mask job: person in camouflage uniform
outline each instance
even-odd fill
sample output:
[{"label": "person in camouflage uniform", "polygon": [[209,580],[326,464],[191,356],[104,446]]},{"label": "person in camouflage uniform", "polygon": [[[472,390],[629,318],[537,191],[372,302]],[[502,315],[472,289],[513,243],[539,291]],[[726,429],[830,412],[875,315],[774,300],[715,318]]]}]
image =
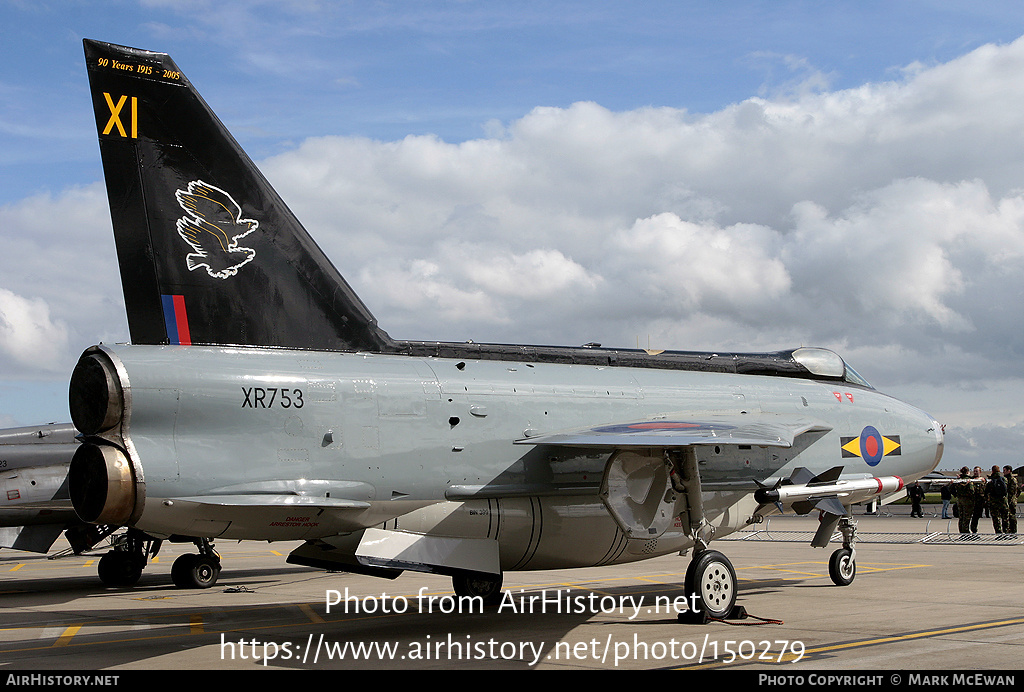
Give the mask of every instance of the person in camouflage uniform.
[{"label": "person in camouflage uniform", "polygon": [[1004,476],[1006,480],[1008,489],[1007,500],[1007,533],[1017,534],[1017,498],[1020,491],[1020,484],[1010,465],[1005,465],[1003,469]]},{"label": "person in camouflage uniform", "polygon": [[974,510],[971,522],[971,529],[972,533],[977,533],[980,520],[987,509],[987,504],[985,494],[985,489],[986,479],[980,466],[975,466],[972,473],[972,478],[976,479],[973,487],[975,492],[975,501]]},{"label": "person in camouflage uniform", "polygon": [[1007,502],[1008,492],[1006,482],[998,465],[994,465],[985,486],[985,500],[988,505],[995,533],[1000,534],[1008,533],[1008,507]]},{"label": "person in camouflage uniform", "polygon": [[971,482],[970,468],[964,466],[961,470],[955,491],[959,518],[958,525],[960,534],[977,533],[977,524],[973,521],[974,510],[979,498],[977,491],[977,484]]}]

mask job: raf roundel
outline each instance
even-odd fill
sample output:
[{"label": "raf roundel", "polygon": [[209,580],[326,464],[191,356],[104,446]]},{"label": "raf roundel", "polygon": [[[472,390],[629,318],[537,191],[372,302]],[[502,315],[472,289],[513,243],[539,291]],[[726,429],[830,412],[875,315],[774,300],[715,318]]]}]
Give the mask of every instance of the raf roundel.
[{"label": "raf roundel", "polygon": [[883,457],[901,455],[901,443],[899,435],[882,436],[875,427],[867,425],[857,437],[842,437],[840,442],[843,458],[861,457],[869,466],[874,467],[880,463]]},{"label": "raf roundel", "polygon": [[884,455],[884,442],[880,433],[873,426],[866,426],[860,436],[861,456],[869,466],[876,466],[881,460]]}]

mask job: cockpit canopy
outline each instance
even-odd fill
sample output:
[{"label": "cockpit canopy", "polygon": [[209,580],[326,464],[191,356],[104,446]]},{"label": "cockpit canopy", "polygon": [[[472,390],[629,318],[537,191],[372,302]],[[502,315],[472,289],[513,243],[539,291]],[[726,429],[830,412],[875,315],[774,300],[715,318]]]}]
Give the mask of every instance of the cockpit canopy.
[{"label": "cockpit canopy", "polygon": [[803,347],[793,351],[792,356],[794,360],[808,370],[811,374],[831,379],[840,379],[847,382],[872,389],[870,384],[851,367],[836,353],[827,349],[812,347]]}]

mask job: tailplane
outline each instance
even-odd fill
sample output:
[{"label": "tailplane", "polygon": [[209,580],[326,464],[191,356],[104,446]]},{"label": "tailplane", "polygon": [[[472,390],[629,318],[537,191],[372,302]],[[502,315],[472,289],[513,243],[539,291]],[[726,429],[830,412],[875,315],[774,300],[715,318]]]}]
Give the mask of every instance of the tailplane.
[{"label": "tailplane", "polygon": [[168,55],[88,40],[84,45],[131,338],[135,344],[227,344],[326,350],[391,350],[393,343],[351,288]]}]

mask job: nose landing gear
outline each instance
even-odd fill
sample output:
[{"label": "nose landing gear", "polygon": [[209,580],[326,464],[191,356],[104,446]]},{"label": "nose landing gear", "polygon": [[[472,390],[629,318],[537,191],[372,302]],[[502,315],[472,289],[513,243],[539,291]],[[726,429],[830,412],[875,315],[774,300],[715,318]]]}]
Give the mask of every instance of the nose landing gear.
[{"label": "nose landing gear", "polygon": [[848,586],[853,582],[856,575],[856,552],[854,548],[856,525],[849,517],[842,517],[839,522],[838,530],[843,534],[843,547],[833,552],[829,562],[829,571],[832,581],[839,586]]}]

